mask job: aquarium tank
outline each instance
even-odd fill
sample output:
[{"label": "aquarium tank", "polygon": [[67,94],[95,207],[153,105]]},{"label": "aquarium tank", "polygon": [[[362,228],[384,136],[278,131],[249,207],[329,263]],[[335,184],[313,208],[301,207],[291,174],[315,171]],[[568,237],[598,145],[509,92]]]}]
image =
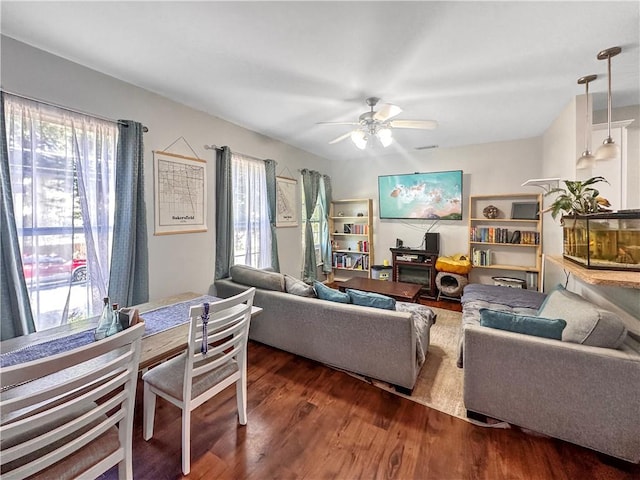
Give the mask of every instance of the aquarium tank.
[{"label": "aquarium tank", "polygon": [[569,216],[564,216],[563,233],[563,257],[591,269],[621,270],[640,271],[640,210],[624,210],[622,211]]}]

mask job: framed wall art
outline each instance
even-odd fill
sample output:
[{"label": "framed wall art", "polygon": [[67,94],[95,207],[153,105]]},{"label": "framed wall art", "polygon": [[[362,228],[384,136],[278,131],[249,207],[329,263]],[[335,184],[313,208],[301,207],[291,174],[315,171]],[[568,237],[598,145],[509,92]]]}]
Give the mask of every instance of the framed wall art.
[{"label": "framed wall art", "polygon": [[297,180],[286,177],[276,177],[276,227],[298,227],[297,202]]},{"label": "framed wall art", "polygon": [[155,214],[155,235],[207,232],[207,166],[205,160],[159,151],[154,151],[154,192]]}]

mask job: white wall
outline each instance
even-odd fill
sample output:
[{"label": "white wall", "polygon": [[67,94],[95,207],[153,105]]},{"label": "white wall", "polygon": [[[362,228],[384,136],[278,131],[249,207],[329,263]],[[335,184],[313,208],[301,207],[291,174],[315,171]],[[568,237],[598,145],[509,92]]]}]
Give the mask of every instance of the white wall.
[{"label": "white wall", "polygon": [[[582,96],[572,99],[542,136],[543,151],[543,166],[541,178],[576,179],[576,162],[582,152],[581,147],[584,129],[581,125],[584,125],[584,108],[586,97]],[[545,213],[543,217],[543,248],[545,254],[562,255],[562,230],[560,226],[560,219],[553,220],[550,213]],[[543,204],[545,208],[553,201],[553,197],[543,197]],[[553,284],[558,283],[552,280]],[[578,113],[578,109],[583,113]]]},{"label": "white wall", "polygon": [[[149,235],[150,283],[150,299],[154,299],[186,291],[206,292],[213,278],[215,254],[215,156],[213,151],[204,149],[204,144],[228,145],[232,150],[260,158],[271,158],[278,162],[277,173],[286,176],[298,176],[300,168],[311,168],[323,172],[327,171],[327,160],[169,100],[163,97],[6,37],[1,38],[1,77],[3,89],[81,111],[113,119],[131,119],[141,122],[150,129],[144,136],[145,154],[145,192]],[[208,231],[204,233],[154,236],[153,167],[153,151],[165,149],[179,137],[184,137],[197,156],[208,161]],[[278,228],[278,241],[281,271],[297,276],[300,272],[301,240],[299,228]],[[180,140],[168,151],[194,157],[186,142]]]},{"label": "white wall", "polygon": [[384,155],[364,160],[356,160],[346,163],[332,162],[333,195],[335,199],[354,198],[374,198],[374,264],[382,264],[385,259],[391,259],[389,248],[394,247],[396,238],[403,239],[405,246],[420,247],[424,233],[433,221],[379,220],[378,209],[377,176],[383,175],[463,169],[463,221],[442,221],[435,225],[431,231],[440,233],[440,251],[444,256],[459,253],[468,253],[468,195],[503,193],[538,193],[535,189],[520,186],[526,179],[539,177],[542,170],[542,150],[540,137],[514,141],[410,152],[404,156]]},{"label": "white wall", "polygon": [[[626,172],[627,176],[626,193],[626,209],[636,209],[640,208],[640,105],[625,107],[612,110],[612,122],[634,120],[626,129],[627,141],[627,157]],[[601,110],[593,112],[593,124],[607,124],[607,110]],[[594,133],[593,146],[594,151],[598,148],[602,141],[606,137],[606,133],[600,131],[597,136]]]}]

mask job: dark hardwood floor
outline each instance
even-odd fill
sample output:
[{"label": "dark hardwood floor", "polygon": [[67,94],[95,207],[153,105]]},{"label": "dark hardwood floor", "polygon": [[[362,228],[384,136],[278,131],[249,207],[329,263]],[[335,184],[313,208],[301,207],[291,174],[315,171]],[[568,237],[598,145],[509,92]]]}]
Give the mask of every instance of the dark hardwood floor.
[{"label": "dark hardwood floor", "polygon": [[[192,443],[190,479],[394,479],[625,479],[640,478],[640,466],[621,462],[566,442],[525,433],[517,429],[494,429],[477,426],[384,391],[343,373],[309,360],[250,341],[249,351],[248,424],[242,427],[237,423],[235,387],[229,388],[192,413]],[[134,474],[136,479],[183,479],[180,469],[181,429],[179,410],[161,399],[157,403],[155,435],[148,443],[142,439],[142,385],[140,381],[135,418],[134,445]]]}]

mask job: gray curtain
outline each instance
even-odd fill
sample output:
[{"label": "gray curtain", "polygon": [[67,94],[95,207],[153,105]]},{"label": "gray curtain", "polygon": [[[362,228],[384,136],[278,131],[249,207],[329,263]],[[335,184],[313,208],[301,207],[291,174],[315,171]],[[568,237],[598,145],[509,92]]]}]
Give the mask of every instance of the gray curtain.
[{"label": "gray curtain", "polygon": [[147,237],[146,209],[144,195],[144,168],[143,127],[140,123],[131,121],[120,121],[116,160],[115,208],[112,251],[109,281],[109,296],[114,303],[118,303],[122,306],[134,305],[147,302],[149,298],[149,269]]},{"label": "gray curtain", "polygon": [[313,237],[313,233],[310,220],[314,212],[319,191],[321,174],[304,168],[301,172],[305,199],[305,240],[304,259],[302,276],[305,282],[311,282],[317,279],[317,267]]},{"label": "gray curtain", "polygon": [[0,231],[0,341],[35,332],[35,327],[27,288],[24,276],[23,267],[14,214],[12,191],[9,169],[9,161],[5,122],[4,99],[4,94],[0,91],[0,180],[1,184]]},{"label": "gray curtain", "polygon": [[267,189],[268,205],[271,236],[271,266],[276,272],[280,272],[279,264],[277,240],[276,221],[276,167],[277,163],[273,160],[267,159],[265,162]]},{"label": "gray curtain", "polygon": [[321,223],[321,231],[320,235],[321,251],[323,265],[322,269],[323,273],[328,274],[332,272],[332,256],[329,232],[329,222],[330,206],[332,199],[332,191],[331,180],[328,175],[323,175],[322,180],[323,187],[319,199],[324,214]]},{"label": "gray curtain", "polygon": [[231,150],[225,146],[217,150],[216,161],[216,248],[215,271],[214,280],[225,278],[229,276],[230,267],[233,262],[233,208],[232,185],[232,173]]}]

